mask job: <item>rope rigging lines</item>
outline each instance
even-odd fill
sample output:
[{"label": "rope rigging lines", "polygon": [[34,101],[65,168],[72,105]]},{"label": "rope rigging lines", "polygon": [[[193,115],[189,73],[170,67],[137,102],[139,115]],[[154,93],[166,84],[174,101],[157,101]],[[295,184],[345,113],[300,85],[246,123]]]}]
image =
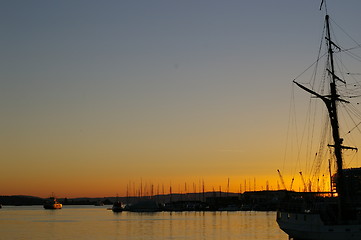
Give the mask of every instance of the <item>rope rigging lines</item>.
[{"label": "rope rigging lines", "polygon": [[[315,101],[314,98],[329,98],[329,84],[327,79],[331,78],[336,82],[338,91],[337,102],[341,125],[344,129],[340,128],[342,140],[349,144],[354,142],[355,136],[354,135],[358,134],[358,139],[361,139],[361,114],[358,98],[361,97],[361,73],[352,71],[352,68],[360,68],[354,62],[361,63],[361,55],[353,52],[356,50],[361,50],[361,44],[358,43],[338,25],[334,23],[346,36],[352,40],[354,47],[348,48],[344,48],[339,45],[333,36],[332,46],[334,55],[334,63],[335,71],[330,72],[330,61],[328,56],[323,67],[319,67],[320,60],[329,55],[328,52],[322,53],[325,36],[325,26],[324,26],[317,57],[315,61],[300,74],[294,78],[294,82],[299,82],[302,76],[302,83],[310,86],[311,97],[308,102],[308,107],[305,109],[301,109],[305,114],[303,119],[298,117],[296,109],[296,98],[294,87],[292,90],[289,114],[289,121],[287,130],[286,149],[284,155],[284,166],[290,160],[289,157],[295,159],[291,165],[295,167],[290,172],[293,179],[301,169],[307,180],[316,183],[317,187],[321,178],[329,175],[330,167],[329,161],[336,162],[332,158],[333,147],[332,133],[330,129],[330,122],[327,110],[321,101]],[[356,148],[342,146],[345,150],[345,166],[352,166],[355,160],[355,151],[347,150]],[[350,69],[345,66],[351,63],[353,61],[352,65]],[[325,117],[318,120],[322,113]],[[305,77],[307,71],[309,78]],[[295,137],[290,136],[294,133]],[[346,98],[351,101],[345,101]],[[319,145],[315,143],[319,141]],[[358,144],[351,144],[355,146]]]}]

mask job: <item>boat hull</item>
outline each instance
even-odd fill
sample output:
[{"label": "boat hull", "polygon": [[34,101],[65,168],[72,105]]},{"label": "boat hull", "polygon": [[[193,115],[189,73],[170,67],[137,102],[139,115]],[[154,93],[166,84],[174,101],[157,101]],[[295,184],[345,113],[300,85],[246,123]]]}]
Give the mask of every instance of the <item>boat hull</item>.
[{"label": "boat hull", "polygon": [[54,203],[56,204],[44,204],[44,209],[61,209],[62,208],[62,204],[58,203]]},{"label": "boat hull", "polygon": [[291,239],[300,240],[357,240],[361,239],[361,224],[349,225],[327,225],[323,223],[319,214],[303,213],[292,213],[279,211],[277,214],[277,222],[279,226],[284,232],[288,234]]},{"label": "boat hull", "polygon": [[122,212],[124,209],[122,202],[117,201],[117,202],[114,203],[112,207],[112,211],[115,212]]}]

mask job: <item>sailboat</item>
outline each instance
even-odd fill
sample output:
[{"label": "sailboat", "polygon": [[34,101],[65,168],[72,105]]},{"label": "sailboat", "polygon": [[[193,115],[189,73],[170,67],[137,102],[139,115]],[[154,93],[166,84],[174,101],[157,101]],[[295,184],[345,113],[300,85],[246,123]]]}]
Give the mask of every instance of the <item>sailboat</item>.
[{"label": "sailboat", "polygon": [[357,240],[361,239],[361,203],[360,199],[361,185],[361,168],[345,168],[343,152],[358,149],[344,145],[344,140],[341,136],[340,131],[340,123],[338,114],[339,106],[351,103],[345,100],[343,93],[345,92],[338,89],[349,84],[340,77],[341,72],[336,69],[335,54],[349,51],[339,46],[332,38],[330,23],[331,22],[325,5],[326,14],[325,15],[326,70],[324,71],[327,81],[324,85],[327,86],[328,93],[322,92],[306,87],[305,85],[294,80],[294,84],[301,89],[311,95],[312,98],[316,98],[323,102],[328,116],[332,141],[328,146],[335,162],[336,172],[332,177],[332,181],[334,186],[335,192],[331,186],[331,191],[328,195],[317,193],[298,193],[292,192],[283,200],[277,212],[276,220],[281,230],[288,234],[289,239],[300,240]]}]

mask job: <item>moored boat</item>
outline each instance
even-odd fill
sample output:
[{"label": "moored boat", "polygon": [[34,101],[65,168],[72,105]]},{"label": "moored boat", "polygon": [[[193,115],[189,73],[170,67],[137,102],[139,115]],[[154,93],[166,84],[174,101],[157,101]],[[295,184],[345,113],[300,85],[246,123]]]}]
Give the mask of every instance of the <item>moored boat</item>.
[{"label": "moored boat", "polygon": [[126,210],[132,212],[156,212],[161,211],[161,209],[158,203],[154,201],[149,199],[150,200],[141,200],[138,202],[127,206]]},{"label": "moored boat", "polygon": [[113,212],[122,212],[124,209],[123,203],[119,201],[115,201],[111,209],[112,209]]},{"label": "moored boat", "polygon": [[43,207],[46,209],[60,209],[62,208],[62,204],[58,202],[56,198],[53,196],[51,197],[44,203]]}]

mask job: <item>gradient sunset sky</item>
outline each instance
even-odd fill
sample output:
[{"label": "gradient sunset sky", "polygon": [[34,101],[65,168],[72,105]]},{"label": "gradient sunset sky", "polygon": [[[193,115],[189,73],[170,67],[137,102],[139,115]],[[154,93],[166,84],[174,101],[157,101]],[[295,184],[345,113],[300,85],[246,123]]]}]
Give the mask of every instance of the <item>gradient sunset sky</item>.
[{"label": "gradient sunset sky", "polygon": [[[0,128],[0,195],[13,195],[20,194],[47,197],[54,191],[58,197],[95,197],[125,195],[126,186],[152,185],[168,188],[172,184],[174,192],[185,191],[185,182],[190,192],[204,181],[206,190],[219,189],[225,190],[229,177],[231,192],[256,182],[257,189],[265,189],[267,180],[274,190],[279,179],[276,170],[284,165],[284,153],[292,80],[314,61],[318,50],[323,23],[324,12],[319,10],[320,0],[191,0],[113,0],[96,1],[92,0],[32,0],[26,1],[8,0],[0,3],[1,48],[0,63]],[[328,13],[357,38],[361,40],[361,0],[327,0]]]}]

